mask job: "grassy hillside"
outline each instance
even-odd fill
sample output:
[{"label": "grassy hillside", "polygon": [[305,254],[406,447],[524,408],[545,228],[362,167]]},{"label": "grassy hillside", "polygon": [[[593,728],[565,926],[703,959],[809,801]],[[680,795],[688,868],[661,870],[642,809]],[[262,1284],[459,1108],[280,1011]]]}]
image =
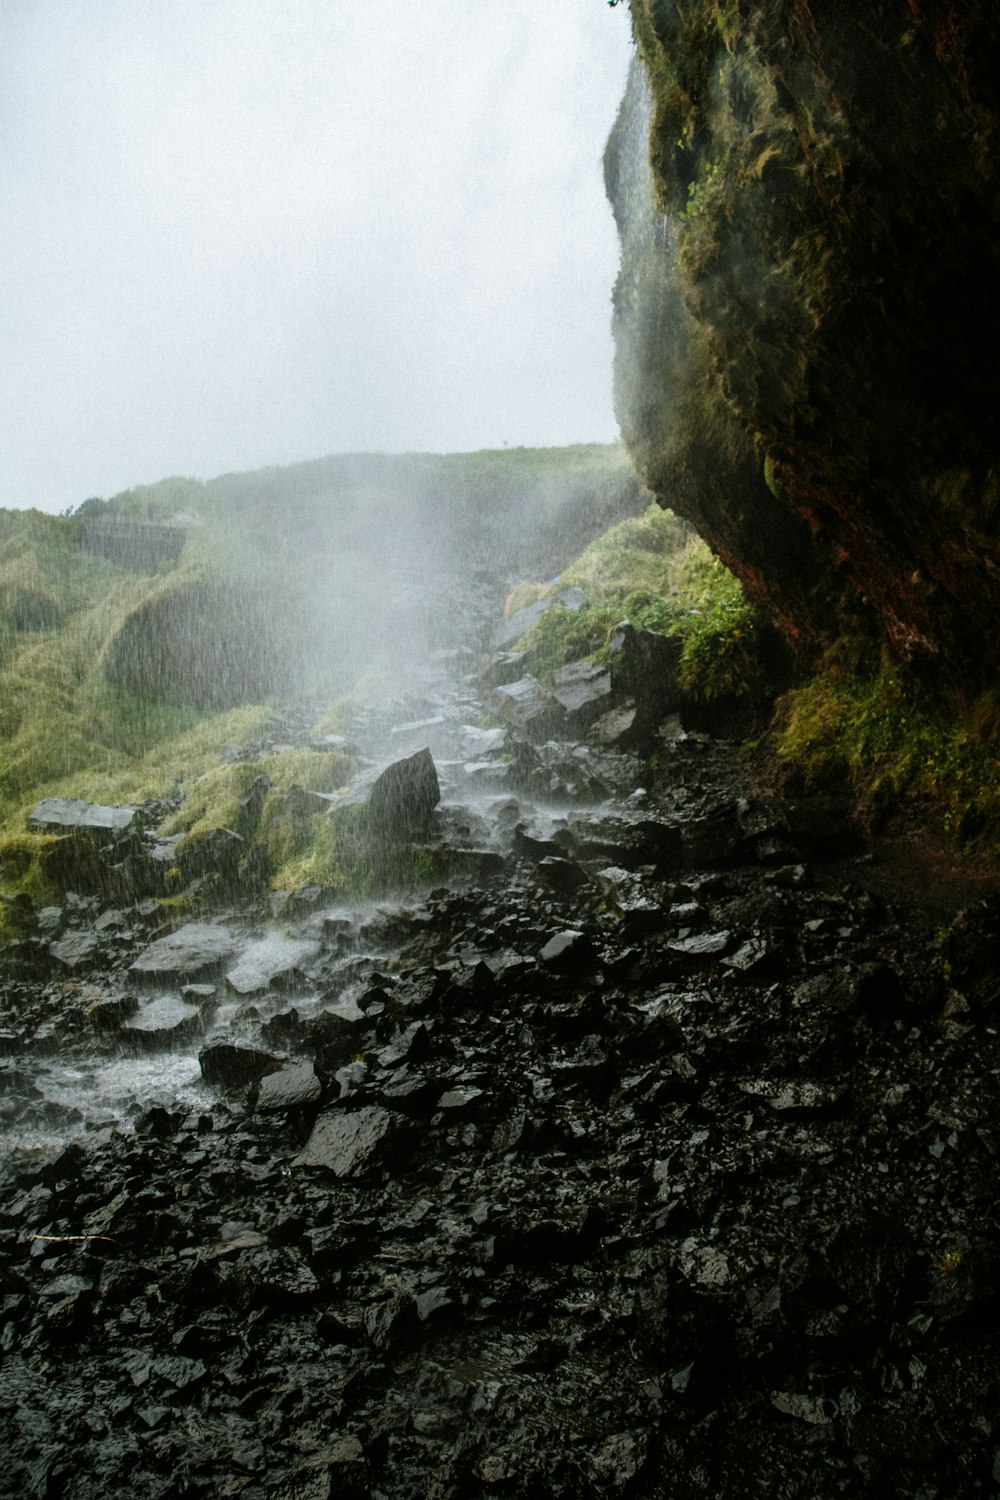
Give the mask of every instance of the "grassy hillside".
[{"label": "grassy hillside", "polygon": [[[222,761],[228,745],[263,744],[275,730],[274,714],[295,703],[323,704],[347,694],[364,674],[378,673],[408,645],[415,658],[463,625],[456,610],[440,608],[444,577],[475,577],[488,609],[498,608],[513,574],[524,570],[546,578],[610,521],[642,509],[641,489],[620,447],[584,447],[457,455],[349,456],[202,483],[178,478],[83,504],[74,516],[52,517],[33,512],[0,512],[0,840],[0,891],[43,890],[39,858],[48,844],[25,834],[27,814],[40,797],[52,795],[115,803],[157,800],[190,792],[177,831],[220,819],[246,779],[247,768]],[[307,845],[288,796],[290,774],[304,790],[329,791],[351,775],[344,758],[311,753],[291,759],[265,756],[252,770],[270,776],[274,788],[263,820],[276,862],[302,861]],[[149,573],[82,550],[85,528],[179,523],[187,529],[182,555]]]}]

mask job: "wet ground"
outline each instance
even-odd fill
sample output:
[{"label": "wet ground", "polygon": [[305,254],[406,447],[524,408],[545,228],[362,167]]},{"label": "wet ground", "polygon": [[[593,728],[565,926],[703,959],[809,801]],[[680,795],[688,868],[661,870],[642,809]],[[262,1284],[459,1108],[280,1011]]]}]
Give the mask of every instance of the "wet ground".
[{"label": "wet ground", "polygon": [[1000,1067],[997,908],[967,891],[899,890],[836,807],[750,795],[739,745],[667,729],[653,763],[593,744],[489,739],[468,657],[444,656],[417,691],[354,727],[366,749],[431,747],[445,793],[428,839],[453,872],[429,891],[358,908],[323,890],[201,915],[219,951],[198,968],[189,951],[170,980],[135,969],[163,918],[149,901],[112,909],[85,897],[46,919],[65,954],[8,978],[3,989],[0,1428],[6,1459],[0,1493],[21,1496],[243,1496],[247,1500],[461,1500],[466,1497],[904,1496],[928,1500],[1000,1494],[997,1142]]}]

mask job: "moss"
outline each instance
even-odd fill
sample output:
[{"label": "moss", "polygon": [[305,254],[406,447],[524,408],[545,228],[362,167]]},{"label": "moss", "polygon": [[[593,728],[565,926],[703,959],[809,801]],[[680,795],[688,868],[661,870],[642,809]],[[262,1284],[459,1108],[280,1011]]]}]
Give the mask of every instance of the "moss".
[{"label": "moss", "polygon": [[98,852],[89,838],[79,832],[62,835],[23,833],[0,839],[0,936],[10,938],[29,926],[33,908],[58,903],[64,890],[71,884],[88,889],[94,884],[98,868]]},{"label": "moss", "polygon": [[691,548],[686,555],[678,599],[684,610],[674,620],[669,631],[684,642],[677,680],[683,691],[696,701],[708,703],[730,697],[755,697],[767,690],[767,670],[762,660],[761,639],[764,629],[759,612],[747,601],[741,584],[720,562],[703,550]]},{"label": "moss", "polygon": [[773,692],[779,673],[785,670],[771,627],[747,599],[739,580],[671,513],[653,505],[642,518],[626,520],[592,543],[559,580],[559,589],[570,583],[582,587],[590,602],[583,610],[570,611],[557,604],[545,613],[520,644],[530,652],[531,671],[547,684],[561,665],[586,657],[601,661],[614,626],[624,618],[636,628],[678,637],[684,645],[679,670],[680,687],[695,702],[710,703],[724,699],[764,700]]},{"label": "moss", "polygon": [[258,765],[251,762],[239,762],[215,766],[187,784],[182,806],[166,820],[161,830],[166,837],[182,834],[181,845],[196,843],[220,828],[235,829],[240,821],[240,803],[259,773]]},{"label": "moss", "polygon": [[780,758],[808,787],[840,782],[851,785],[870,820],[874,823],[914,801],[936,810],[942,826],[968,845],[993,852],[1000,847],[1000,737],[994,692],[985,695],[963,716],[949,712],[919,679],[887,660],[875,675],[860,678],[827,671],[784,696],[777,711],[775,744]]}]

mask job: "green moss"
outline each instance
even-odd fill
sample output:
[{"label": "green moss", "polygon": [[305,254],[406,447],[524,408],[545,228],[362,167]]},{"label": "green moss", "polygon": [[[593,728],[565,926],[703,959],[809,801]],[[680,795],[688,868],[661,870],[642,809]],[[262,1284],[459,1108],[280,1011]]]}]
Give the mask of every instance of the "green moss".
[{"label": "green moss", "polygon": [[240,800],[246,795],[259,772],[258,766],[251,762],[238,762],[215,766],[187,783],[183,805],[161,826],[164,836],[183,835],[182,844],[194,843],[220,828],[235,829],[240,820]]},{"label": "green moss", "polygon": [[593,543],[549,590],[551,594],[571,583],[582,588],[589,601],[587,608],[573,612],[554,604],[519,644],[530,652],[531,671],[548,684],[559,666],[588,656],[601,661],[614,626],[624,618],[636,628],[677,637],[684,643],[679,672],[680,687],[695,701],[710,702],[724,698],[765,697],[768,687],[770,634],[759,613],[747,601],[740,583],[674,515],[653,505],[643,517],[622,522]]},{"label": "green moss", "polygon": [[685,555],[679,595],[685,610],[674,619],[670,632],[684,641],[679,670],[679,684],[696,701],[709,702],[728,697],[754,697],[766,687],[766,676],[761,657],[762,622],[759,613],[747,601],[738,579],[704,549],[691,549]]},{"label": "green moss", "polygon": [[855,790],[862,808],[873,822],[915,800],[937,808],[943,826],[968,844],[993,851],[1000,847],[1000,724],[995,693],[984,694],[965,715],[955,716],[923,685],[887,661],[875,675],[860,678],[827,671],[784,697],[779,704],[775,742],[780,759],[810,787],[845,782]]},{"label": "green moss", "polygon": [[89,883],[96,869],[97,853],[92,843],[84,834],[59,835],[23,833],[0,839],[0,938],[6,939],[18,935],[23,928],[23,921],[33,907],[56,904],[67,884]]}]

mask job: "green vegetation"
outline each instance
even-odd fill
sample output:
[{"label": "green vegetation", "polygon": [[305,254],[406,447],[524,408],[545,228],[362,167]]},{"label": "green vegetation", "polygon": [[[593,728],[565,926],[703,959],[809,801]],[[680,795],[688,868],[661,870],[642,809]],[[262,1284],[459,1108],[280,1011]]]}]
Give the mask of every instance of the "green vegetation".
[{"label": "green vegetation", "polygon": [[[339,751],[299,749],[249,760],[223,759],[230,745],[259,746],[273,730],[273,711],[307,700],[321,705],[317,734],[343,730],[356,706],[399,691],[390,669],[403,642],[418,660],[428,646],[459,644],[463,623],[448,609],[415,618],[411,599],[400,595],[397,577],[425,570],[432,589],[437,570],[488,570],[497,587],[526,562],[554,571],[610,520],[641,509],[640,486],[619,444],[445,455],[349,455],[210,481],[172,478],[106,499],[91,496],[71,515],[0,511],[0,923],[9,932],[20,900],[55,900],[68,869],[86,853],[79,838],[47,838],[25,832],[29,810],[45,795],[114,804],[167,800],[178,806],[163,831],[182,835],[172,882],[183,883],[200,842],[227,826],[247,834],[282,887],[315,880],[374,889],[385,875],[373,842],[343,819],[336,830],[319,793],[333,793],[349,782],[354,762]],[[180,560],[142,563],[143,547],[114,546],[113,527],[183,524],[186,539]],[[252,829],[241,800],[259,776],[269,785]],[[87,550],[102,527],[112,559]],[[427,853],[411,853],[414,874],[428,865]]]},{"label": "green vegetation", "polygon": [[1000,848],[1000,701],[995,691],[981,696],[967,714],[955,715],[938,698],[888,660],[874,676],[826,670],[783,697],[777,712],[775,741],[779,759],[809,787],[846,783],[854,789],[861,807],[873,823],[907,803],[923,804],[927,811],[937,809],[945,827],[968,845],[991,850]]},{"label": "green vegetation", "polygon": [[624,618],[636,628],[679,638],[683,644],[678,684],[693,701],[711,702],[730,697],[755,698],[765,687],[762,649],[771,639],[757,612],[747,601],[738,581],[682,521],[653,503],[642,517],[624,521],[593,542],[556,582],[544,590],[516,590],[511,607],[523,607],[537,597],[555,594],[567,586],[580,586],[588,600],[587,608],[574,612],[557,604],[545,613],[521,643],[531,654],[532,672],[547,683],[561,665],[586,657],[605,661],[608,641],[615,626]]}]

